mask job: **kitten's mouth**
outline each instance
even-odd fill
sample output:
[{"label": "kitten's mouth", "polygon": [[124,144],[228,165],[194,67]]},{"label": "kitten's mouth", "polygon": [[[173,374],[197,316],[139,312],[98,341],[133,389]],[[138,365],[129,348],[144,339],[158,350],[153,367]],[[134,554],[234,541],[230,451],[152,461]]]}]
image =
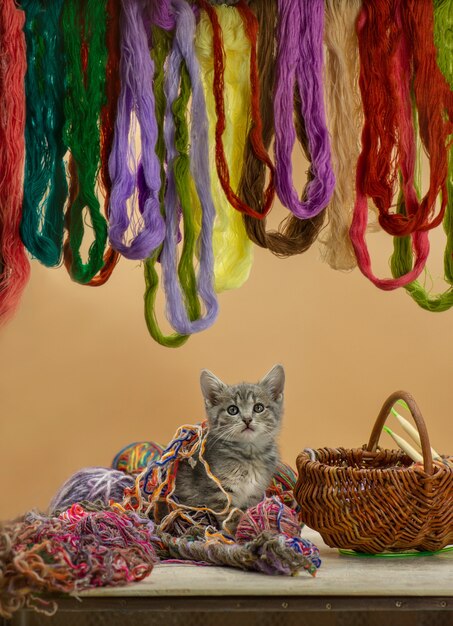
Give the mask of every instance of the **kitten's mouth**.
[{"label": "kitten's mouth", "polygon": [[249,426],[245,426],[242,430],[241,432],[247,432],[247,431],[251,432],[255,432],[255,429]]}]

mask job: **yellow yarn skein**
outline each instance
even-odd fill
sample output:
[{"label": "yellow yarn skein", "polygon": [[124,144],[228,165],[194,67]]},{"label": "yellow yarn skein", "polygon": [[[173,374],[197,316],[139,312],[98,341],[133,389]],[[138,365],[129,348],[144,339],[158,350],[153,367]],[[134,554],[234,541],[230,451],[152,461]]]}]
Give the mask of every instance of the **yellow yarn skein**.
[{"label": "yellow yarn skein", "polygon": [[[246,233],[241,213],[230,205],[221,186],[215,163],[215,129],[217,120],[213,90],[213,57],[212,26],[206,13],[202,11],[197,28],[195,46],[200,65],[207,110],[209,129],[211,175],[211,188],[217,215],[213,235],[215,286],[217,292],[240,287],[249,276],[253,260],[253,246]],[[225,53],[225,88],[224,92],[226,124],[223,140],[226,157],[229,164],[231,187],[236,193],[239,186],[243,165],[244,149],[250,126],[250,43],[245,34],[242,19],[236,8],[227,6],[218,6],[216,9],[222,30]],[[193,204],[197,229],[201,228],[201,210],[196,194],[192,193]]]}]

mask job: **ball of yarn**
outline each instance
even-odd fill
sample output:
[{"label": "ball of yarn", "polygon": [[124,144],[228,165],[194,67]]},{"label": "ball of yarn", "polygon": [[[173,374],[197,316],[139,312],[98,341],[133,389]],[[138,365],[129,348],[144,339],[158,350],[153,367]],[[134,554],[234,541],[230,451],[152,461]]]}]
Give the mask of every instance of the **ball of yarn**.
[{"label": "ball of yarn", "polygon": [[272,498],[266,498],[254,507],[248,509],[241,518],[237,527],[235,538],[238,543],[245,543],[254,540],[262,531],[267,531],[276,534],[282,534],[288,537],[298,537],[300,534],[301,526],[296,512],[284,504],[278,499],[274,497]]},{"label": "ball of yarn", "polygon": [[297,480],[297,475],[295,471],[291,467],[291,466],[283,462],[279,462],[268,488],[269,490],[293,491],[295,487]]},{"label": "ball of yarn", "polygon": [[128,474],[137,475],[147,467],[150,462],[160,459],[164,448],[155,442],[137,442],[128,445],[120,450],[114,458],[112,462],[112,468],[118,470],[122,471]]},{"label": "ball of yarn", "polygon": [[81,470],[72,475],[61,487],[51,502],[49,509],[50,514],[68,509],[73,504],[81,502],[95,502],[100,501],[107,506],[111,500],[115,502],[122,502],[124,495],[124,489],[133,487],[135,481],[133,477],[120,471],[108,468],[100,467],[89,467]]},{"label": "ball of yarn", "polygon": [[280,462],[277,467],[270,483],[266,491],[266,497],[276,497],[284,503],[288,507],[298,512],[301,508],[294,497],[294,491],[297,480],[297,474],[289,465],[283,462]]}]

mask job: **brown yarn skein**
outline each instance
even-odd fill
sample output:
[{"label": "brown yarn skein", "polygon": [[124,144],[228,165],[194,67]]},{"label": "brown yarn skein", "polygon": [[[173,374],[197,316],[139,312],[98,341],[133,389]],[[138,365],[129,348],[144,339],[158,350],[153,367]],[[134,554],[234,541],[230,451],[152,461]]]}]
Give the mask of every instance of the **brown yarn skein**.
[{"label": "brown yarn skein", "polygon": [[[255,13],[259,23],[258,46],[258,67],[260,79],[260,109],[263,127],[263,142],[267,151],[272,140],[274,132],[274,115],[273,102],[275,75],[275,33],[278,14],[276,0],[250,0],[249,6]],[[325,217],[325,209],[314,218],[302,220],[291,214],[282,221],[277,230],[266,231],[266,219],[258,220],[248,215],[243,216],[245,227],[249,238],[258,245],[269,250],[276,255],[283,258],[305,252],[315,241],[323,225]],[[249,138],[245,146],[244,163],[239,191],[240,198],[258,212],[262,212],[265,180],[265,168],[255,155]],[[295,102],[296,132],[301,146],[308,161],[310,162],[310,156],[304,121],[301,112],[299,91],[296,87]],[[307,185],[314,176],[309,169]]]}]

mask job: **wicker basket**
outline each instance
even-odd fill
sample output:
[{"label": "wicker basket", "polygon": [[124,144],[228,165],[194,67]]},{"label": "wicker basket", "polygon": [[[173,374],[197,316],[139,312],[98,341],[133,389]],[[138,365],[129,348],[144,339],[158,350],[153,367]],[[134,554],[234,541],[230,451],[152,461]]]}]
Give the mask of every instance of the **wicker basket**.
[{"label": "wicker basket", "polygon": [[[299,476],[294,494],[301,507],[301,518],[310,527],[318,531],[328,546],[351,549],[366,553],[377,553],[385,551],[398,551],[410,549],[436,551],[453,542],[453,468],[438,462],[433,463],[428,434],[423,418],[412,396],[405,392],[399,391],[392,394],[384,404],[378,417],[367,446],[362,449],[326,448],[315,450],[306,450],[299,455],[297,462]],[[376,449],[380,434],[391,408],[400,399],[404,400],[409,407],[418,429],[422,444],[423,464],[416,464],[403,452],[395,450]]]}]

